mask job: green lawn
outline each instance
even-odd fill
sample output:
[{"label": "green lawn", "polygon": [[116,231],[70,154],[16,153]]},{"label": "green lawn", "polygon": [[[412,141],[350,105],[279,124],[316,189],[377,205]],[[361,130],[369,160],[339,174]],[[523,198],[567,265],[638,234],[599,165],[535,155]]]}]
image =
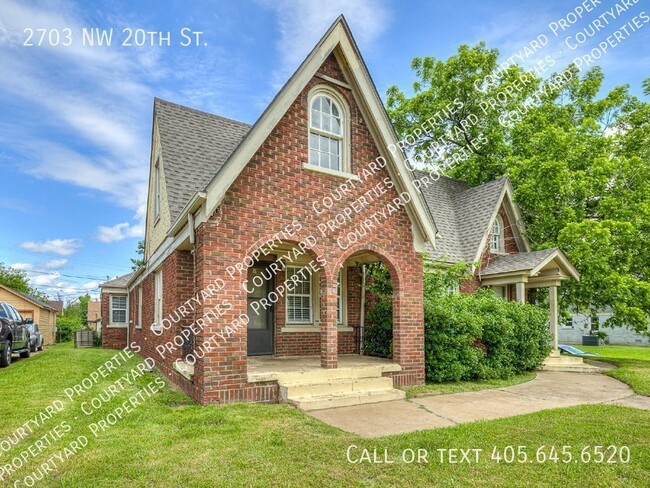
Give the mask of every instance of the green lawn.
[{"label": "green lawn", "polygon": [[408,398],[422,397],[443,394],[457,393],[471,391],[478,391],[488,389],[502,388],[515,385],[533,380],[536,376],[536,372],[526,372],[507,379],[484,380],[476,381],[465,381],[441,383],[431,383],[424,385],[403,388],[406,392]]},{"label": "green lawn", "polygon": [[[0,442],[56,398],[64,401],[64,409],[7,452],[0,450],[0,466],[7,463],[58,424],[69,425],[70,431],[33,458],[28,454],[29,465],[4,478],[5,485],[25,477],[78,436],[86,435],[89,444],[63,462],[35,486],[96,487],[158,486],[167,487],[254,486],[527,486],[646,486],[650,477],[650,412],[614,406],[588,406],[547,411],[529,415],[376,439],[365,439],[328,426],[285,405],[239,405],[201,407],[192,403],[187,397],[166,387],[95,438],[88,425],[104,418],[131,395],[155,379],[155,374],[145,374],[90,416],[80,410],[81,402],[89,402],[140,362],[135,358],[97,383],[79,397],[69,401],[62,391],[81,381],[116,352],[96,349],[77,350],[62,344],[32,358],[18,362],[0,371],[3,413],[0,417]],[[560,448],[570,445],[577,461],[584,446],[628,446],[632,457],[628,464],[531,462],[506,464],[490,460],[494,447],[523,446],[534,462],[536,449],[548,454],[551,445]],[[441,463],[436,457],[438,448],[482,449],[478,465]],[[350,465],[345,456],[350,444],[390,455],[395,464],[364,463]],[[429,451],[428,463],[409,464],[399,460],[405,449]]]},{"label": "green lawn", "polygon": [[608,375],[628,384],[638,393],[646,396],[650,396],[650,347],[628,346],[578,346],[583,350],[588,352],[597,353],[603,356],[603,358],[594,358],[615,364],[618,368],[607,373]]}]

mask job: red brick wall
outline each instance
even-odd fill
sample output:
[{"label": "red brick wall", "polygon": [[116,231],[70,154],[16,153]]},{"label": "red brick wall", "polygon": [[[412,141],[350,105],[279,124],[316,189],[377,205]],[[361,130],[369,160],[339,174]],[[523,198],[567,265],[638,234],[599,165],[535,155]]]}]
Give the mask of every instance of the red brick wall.
[{"label": "red brick wall", "polygon": [[[144,357],[150,357],[155,360],[157,368],[178,386],[200,402],[200,395],[195,382],[191,382],[176,371],[172,366],[177,359],[182,359],[182,346],[173,343],[175,336],[179,335],[183,326],[189,326],[194,320],[194,314],[187,307],[188,313],[184,318],[177,308],[188,301],[194,294],[192,254],[188,251],[177,250],[167,257],[159,269],[162,273],[163,281],[163,317],[169,318],[173,323],[172,327],[163,331],[161,335],[157,335],[149,328],[155,321],[155,273],[151,273],[147,276],[135,287],[130,291],[130,308],[129,312],[131,317],[130,334],[130,340],[137,343],[141,347],[140,354]],[[142,328],[138,327],[138,287],[142,287]],[[156,350],[156,346],[172,342],[169,349],[165,349],[163,353],[164,357]]]},{"label": "red brick wall", "polygon": [[124,349],[126,347],[127,339],[127,329],[124,327],[120,328],[116,327],[102,327],[102,348],[120,349]]},{"label": "red brick wall", "polygon": [[124,327],[111,327],[108,325],[110,320],[110,294],[106,293],[101,293],[101,309],[102,325],[101,334],[102,348],[122,349],[126,347],[127,341],[127,329]]}]

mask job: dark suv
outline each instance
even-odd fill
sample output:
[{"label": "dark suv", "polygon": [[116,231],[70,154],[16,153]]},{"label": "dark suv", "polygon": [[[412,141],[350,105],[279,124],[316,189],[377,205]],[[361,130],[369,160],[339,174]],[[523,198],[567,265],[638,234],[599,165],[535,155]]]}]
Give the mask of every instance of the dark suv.
[{"label": "dark suv", "polygon": [[28,325],[17,310],[11,305],[4,302],[0,302],[0,367],[5,367],[11,364],[11,356],[13,352],[19,352],[21,358],[26,358],[30,356],[30,334],[28,329]]}]

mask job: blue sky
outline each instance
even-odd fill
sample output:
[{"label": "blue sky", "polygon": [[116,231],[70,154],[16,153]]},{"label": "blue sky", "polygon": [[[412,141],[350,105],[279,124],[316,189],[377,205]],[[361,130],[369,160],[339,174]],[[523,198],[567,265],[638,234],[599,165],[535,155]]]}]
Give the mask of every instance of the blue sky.
[{"label": "blue sky", "polygon": [[[391,84],[408,90],[413,80],[410,65],[412,57],[429,55],[444,59],[453,54],[461,43],[472,44],[484,39],[490,47],[499,48],[504,59],[545,36],[549,42],[523,62],[529,67],[549,54],[560,70],[575,57],[585,55],[634,18],[644,24],[602,55],[598,62],[606,74],[606,88],[629,82],[633,93],[641,96],[641,81],[650,75],[650,28],[644,22],[645,1],[612,16],[604,13],[615,6],[615,2],[590,3],[549,1],[428,1],[350,0],[146,1],[28,1],[2,0],[0,7],[0,195],[0,261],[28,271],[32,284],[54,297],[59,292],[66,300],[86,291],[96,296],[100,281],[130,271],[130,260],[142,235],[148,173],[153,96],[252,123],[334,19],[344,12],[382,97]],[[171,33],[171,46],[121,46],[125,28]],[[82,28],[114,29],[112,46],[83,46]],[[566,38],[591,29],[602,14],[601,28],[574,50],[567,47]],[[180,46],[182,28],[203,32],[199,45]],[[38,32],[29,47],[24,45],[29,27],[50,29],[41,47]],[[65,39],[66,27],[71,31],[70,46],[49,46]],[[565,31],[558,25],[565,18]]]}]

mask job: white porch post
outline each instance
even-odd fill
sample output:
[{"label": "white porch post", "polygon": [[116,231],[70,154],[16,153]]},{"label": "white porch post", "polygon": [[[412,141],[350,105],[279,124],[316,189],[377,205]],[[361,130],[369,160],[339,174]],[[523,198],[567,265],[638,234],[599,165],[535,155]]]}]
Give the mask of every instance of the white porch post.
[{"label": "white porch post", "polygon": [[552,349],[551,354],[558,353],[558,318],[557,285],[550,285],[549,288],[550,321],[550,330],[552,337]]},{"label": "white porch post", "polygon": [[519,282],[515,283],[516,289],[516,298],[519,303],[525,304],[526,302],[526,291],[525,284],[522,280],[522,282]]}]

